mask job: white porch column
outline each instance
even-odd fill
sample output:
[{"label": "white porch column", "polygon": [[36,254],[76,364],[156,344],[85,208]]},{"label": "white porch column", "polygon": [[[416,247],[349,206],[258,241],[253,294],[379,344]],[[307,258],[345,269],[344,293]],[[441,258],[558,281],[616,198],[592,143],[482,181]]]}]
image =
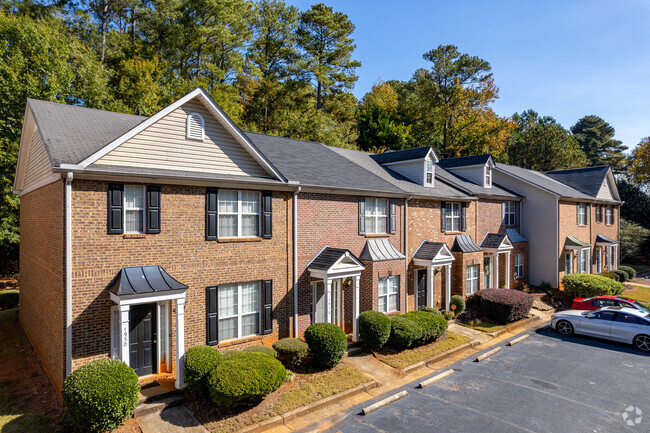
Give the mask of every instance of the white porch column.
[{"label": "white porch column", "polygon": [[327,277],[325,281],[326,285],[325,307],[326,319],[326,323],[332,323],[332,280]]},{"label": "white porch column", "polygon": [[433,308],[434,306],[434,295],[433,297],[434,291],[433,292],[434,284],[434,269],[432,265],[428,265],[427,268],[428,275],[429,277],[429,281],[427,293],[427,303],[429,307]]},{"label": "white porch column", "polygon": [[176,299],[176,368],[177,366],[175,388],[180,389],[184,387],[184,378],[183,374],[184,368],[184,316],[185,298],[180,299]]},{"label": "white porch column", "polygon": [[508,289],[510,288],[510,281],[511,277],[510,268],[511,252],[509,251],[507,252],[506,253],[506,258],[505,273],[506,275],[505,288]]},{"label": "white porch column", "polygon": [[446,285],[445,307],[446,311],[450,310],[451,285],[451,271],[452,267],[451,264],[449,264],[445,266]]},{"label": "white porch column", "polygon": [[359,301],[360,303],[360,276],[356,275],[353,279],[353,341],[356,342],[359,340],[358,330],[360,309]]},{"label": "white porch column", "polygon": [[121,304],[118,307],[119,311],[120,329],[120,348],[121,360],[129,366],[130,366],[129,327],[129,318],[130,306]]},{"label": "white porch column", "polygon": [[499,256],[498,252],[493,254],[494,258],[494,263],[493,282],[493,286],[494,288],[498,288],[499,280],[498,275],[499,277]]}]

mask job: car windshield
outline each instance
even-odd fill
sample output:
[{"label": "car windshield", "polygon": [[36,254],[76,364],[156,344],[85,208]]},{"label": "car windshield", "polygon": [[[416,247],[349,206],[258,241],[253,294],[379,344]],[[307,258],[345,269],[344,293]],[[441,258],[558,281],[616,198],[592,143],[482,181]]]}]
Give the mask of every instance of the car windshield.
[{"label": "car windshield", "polygon": [[650,313],[650,309],[649,309],[642,304],[637,301],[633,301],[632,303],[635,307],[641,311],[646,313]]}]

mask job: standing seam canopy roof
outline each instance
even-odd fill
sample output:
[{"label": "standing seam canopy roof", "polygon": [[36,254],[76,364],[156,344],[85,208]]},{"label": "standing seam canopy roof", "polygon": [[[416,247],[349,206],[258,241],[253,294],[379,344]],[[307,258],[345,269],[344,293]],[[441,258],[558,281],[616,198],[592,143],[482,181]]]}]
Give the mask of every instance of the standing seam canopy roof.
[{"label": "standing seam canopy roof", "polygon": [[506,229],[506,233],[508,237],[513,243],[520,242],[527,242],[527,239],[520,234],[516,229]]},{"label": "standing seam canopy roof", "polygon": [[122,268],[108,285],[107,289],[111,292],[119,296],[139,294],[150,294],[181,290],[187,290],[189,287],[179,282],[172,277],[158,264],[153,266],[146,266],[128,267]]},{"label": "standing seam canopy roof", "polygon": [[389,239],[383,238],[378,239],[368,239],[360,256],[360,260],[377,262],[380,261],[405,259],[405,255],[398,251],[396,247],[391,243]]},{"label": "standing seam canopy roof", "polygon": [[599,243],[618,244],[618,241],[611,239],[603,235],[599,235],[601,234],[597,235],[596,242]]},{"label": "standing seam canopy roof", "polygon": [[483,251],[483,249],[472,239],[471,235],[457,235],[452,246],[451,250],[455,252],[461,252],[466,253]]},{"label": "standing seam canopy roof", "polygon": [[578,239],[572,236],[567,236],[566,240],[565,241],[565,248],[568,247],[575,247],[584,248],[591,247],[591,244],[581,241]]}]

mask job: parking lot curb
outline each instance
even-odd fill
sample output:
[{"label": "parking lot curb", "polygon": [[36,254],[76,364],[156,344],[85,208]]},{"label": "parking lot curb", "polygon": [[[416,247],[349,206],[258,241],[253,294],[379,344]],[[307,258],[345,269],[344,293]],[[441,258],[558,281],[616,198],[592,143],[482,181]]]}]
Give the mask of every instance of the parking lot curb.
[{"label": "parking lot curb", "polygon": [[450,376],[454,374],[456,372],[452,369],[451,369],[444,372],[425,380],[419,383],[418,387],[420,388],[424,388],[434,383]]},{"label": "parking lot curb", "polygon": [[385,398],[382,400],[367,407],[362,410],[363,415],[367,415],[374,412],[395,402],[399,400],[408,396],[408,391],[404,390]]},{"label": "parking lot curb", "polygon": [[531,335],[529,334],[525,334],[521,336],[512,340],[507,343],[507,346],[513,346],[519,343],[524,341],[529,338],[530,338]]},{"label": "parking lot curb", "polygon": [[501,347],[497,347],[495,348],[490,350],[481,355],[478,356],[475,360],[476,362],[480,362],[484,360],[501,351],[502,349]]}]

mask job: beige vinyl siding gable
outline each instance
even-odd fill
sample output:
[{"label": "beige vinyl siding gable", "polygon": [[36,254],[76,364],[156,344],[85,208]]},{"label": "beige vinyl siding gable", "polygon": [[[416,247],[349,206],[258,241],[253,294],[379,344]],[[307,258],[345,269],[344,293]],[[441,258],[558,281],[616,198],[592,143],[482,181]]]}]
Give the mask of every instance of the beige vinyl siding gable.
[{"label": "beige vinyl siding gable", "polygon": [[26,189],[49,177],[52,173],[52,166],[44,145],[40,132],[37,129],[33,134],[28,157],[27,168],[25,174],[24,189]]},{"label": "beige vinyl siding gable", "polygon": [[[198,99],[193,99],[153,124],[98,160],[95,164],[100,164],[182,170],[238,175],[244,175],[269,178],[269,174],[213,116]],[[191,113],[198,113],[204,118],[205,134],[203,141],[186,139],[186,128],[187,116]]]},{"label": "beige vinyl siding gable", "polygon": [[614,195],[611,188],[610,187],[608,179],[605,179],[597,195],[598,200],[599,199],[614,200]]}]

